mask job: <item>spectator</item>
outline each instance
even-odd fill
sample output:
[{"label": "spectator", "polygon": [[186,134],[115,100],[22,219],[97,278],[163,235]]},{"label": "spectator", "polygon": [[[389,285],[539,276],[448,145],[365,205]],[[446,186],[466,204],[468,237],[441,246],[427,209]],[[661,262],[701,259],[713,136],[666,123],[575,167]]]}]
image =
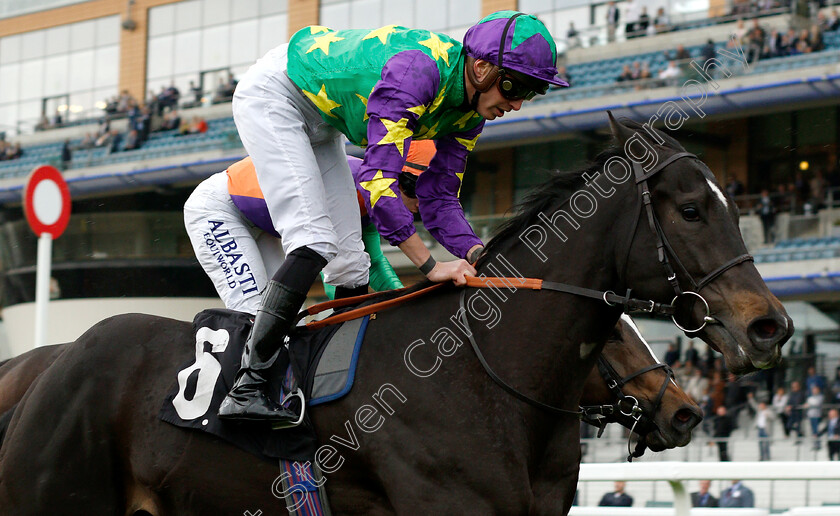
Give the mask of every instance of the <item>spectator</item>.
[{"label": "spectator", "polygon": [[701,429],[708,435],[712,435],[713,431],[712,426],[712,416],[714,413],[714,403],[711,396],[711,390],[707,387],[698,403],[701,409],[703,417]]},{"label": "spectator", "polygon": [[124,148],[125,151],[134,150],[140,148],[141,144],[139,133],[136,129],[133,129],[128,132],[126,139],[126,142]]},{"label": "spectator", "polygon": [[110,143],[109,149],[109,153],[115,153],[120,151],[120,147],[123,140],[122,134],[116,129],[111,129],[109,141]]},{"label": "spectator", "polygon": [[633,80],[632,73],[630,69],[630,66],[625,64],[623,67],[622,72],[616,79],[616,82],[624,82]]},{"label": "spectator", "polygon": [[96,139],[92,133],[88,132],[83,138],[77,148],[81,150],[93,148],[95,144]]},{"label": "spectator", "polygon": [[680,354],[677,348],[675,343],[669,341],[667,350],[664,357],[664,361],[668,366],[672,366],[679,360]]},{"label": "spectator", "polygon": [[104,147],[109,145],[113,138],[114,132],[109,130],[98,136],[95,142],[95,147]]},{"label": "spectator", "polygon": [[727,184],[726,186],[726,190],[730,197],[734,199],[744,193],[744,188],[743,183],[740,182],[737,177],[733,176]]},{"label": "spectator", "polygon": [[70,146],[70,140],[66,139],[62,147],[61,157],[62,165],[62,170],[67,170],[72,160],[72,152]]},{"label": "spectator", "polygon": [[573,20],[569,22],[569,27],[567,31],[567,48],[572,49],[577,48],[581,46],[581,41],[579,36],[579,32],[575,29]]},{"label": "spectator", "polygon": [[783,430],[787,438],[789,435],[788,421],[789,417],[786,411],[786,408],[788,400],[788,395],[785,391],[784,387],[779,387],[773,397],[771,402],[774,411],[781,421]]},{"label": "spectator", "polygon": [[754,425],[757,430],[760,456],[760,461],[770,461],[770,446],[776,414],[764,401],[756,402],[753,392],[747,395],[750,406],[755,412],[755,418]]},{"label": "spectator", "polygon": [[659,73],[659,78],[665,81],[666,85],[676,83],[677,80],[682,74],[681,70],[677,67],[676,62],[672,60],[671,62],[670,60],[668,66]]},{"label": "spectator", "polygon": [[6,149],[6,158],[4,159],[11,160],[18,159],[23,156],[24,153],[19,142],[8,145]]},{"label": "spectator", "polygon": [[[812,200],[816,209],[820,209],[824,207],[824,203],[826,196],[826,181],[821,169],[817,168],[815,171],[814,175],[809,182],[809,186]],[[820,388],[825,390],[824,385]]]},{"label": "spectator", "polygon": [[758,203],[755,208],[755,209],[759,216],[762,224],[764,236],[764,244],[771,244],[774,240],[775,212],[775,207],[767,189],[763,189]]},{"label": "spectator", "polygon": [[650,80],[652,77],[647,61],[642,66],[638,79],[642,83],[636,86],[636,90],[648,88],[650,87]]},{"label": "spectator", "polygon": [[743,18],[739,18],[736,23],[736,27],[734,30],[734,36],[738,43],[744,45],[746,37],[749,31],[744,22]]},{"label": "spectator", "polygon": [[642,6],[638,21],[636,26],[636,30],[639,36],[648,34],[648,28],[651,24],[650,23],[650,17],[647,11],[647,6]]},{"label": "spectator", "polygon": [[825,47],[824,42],[822,31],[818,25],[814,24],[811,28],[809,36],[810,48],[812,52],[818,52],[824,50]]},{"label": "spectator", "polygon": [[627,39],[637,37],[636,30],[637,32],[637,24],[640,14],[639,5],[633,0],[626,0],[624,7],[625,33]]},{"label": "spectator", "polygon": [[607,42],[610,43],[615,41],[615,34],[620,18],[620,12],[614,1],[610,0],[608,3],[606,18],[607,32]]},{"label": "spectator", "polygon": [[655,33],[658,34],[664,33],[670,31],[670,21],[668,16],[665,11],[664,7],[659,7],[657,10],[656,15],[654,19],[654,25]]},{"label": "spectator", "polygon": [[[712,39],[708,39],[706,43],[701,50],[701,56],[703,60],[703,63],[707,63],[712,59],[716,59],[716,45]],[[714,67],[712,67],[710,71],[714,71]]]},{"label": "spectator", "polygon": [[748,63],[756,63],[760,58],[765,45],[765,37],[763,31],[759,28],[752,28],[750,31],[746,40],[746,56]]},{"label": "spectator", "polygon": [[823,429],[820,431],[819,435],[826,435],[827,437],[829,460],[840,460],[840,410],[833,408],[828,411],[828,418]]},{"label": "spectator", "polygon": [[189,84],[190,89],[190,93],[192,94],[194,98],[193,102],[188,105],[183,107],[196,107],[202,105],[203,92],[202,88],[194,83],[195,82],[191,80]]},{"label": "spectator", "polygon": [[827,20],[827,29],[825,30],[832,31],[836,31],[840,26],[840,15],[839,15],[836,7],[832,9],[832,10]]},{"label": "spectator", "polygon": [[231,102],[235,88],[236,81],[233,80],[232,76],[230,76],[227,82],[223,78],[219,78],[218,84],[212,102],[213,104],[227,102]]},{"label": "spectator", "polygon": [[769,36],[764,43],[762,54],[762,58],[770,58],[777,57],[781,54],[782,42],[780,33],[776,29],[772,29]]},{"label": "spectator", "polygon": [[685,391],[695,402],[699,403],[703,396],[703,393],[707,391],[709,386],[709,380],[703,376],[702,370],[698,367],[694,367],[692,374],[685,383]]},{"label": "spectator", "polygon": [[572,85],[572,80],[570,75],[567,70],[566,66],[562,65],[558,67],[558,78],[564,81],[571,87]]},{"label": "spectator", "polygon": [[809,420],[811,429],[811,433],[814,438],[813,449],[818,450],[820,446],[818,437],[819,433],[819,427],[822,417],[822,408],[824,397],[819,386],[813,385],[811,389],[811,394],[807,397],[806,402],[807,411],[806,414]]},{"label": "spectator", "polygon": [[719,461],[730,461],[728,450],[728,439],[735,427],[732,417],[728,413],[726,406],[720,404],[716,410],[713,422],[713,436],[716,440],[719,452]]},{"label": "spectator", "polygon": [[741,480],[732,480],[732,486],[723,491],[721,494],[719,506],[722,507],[740,507],[745,508],[754,507],[754,496],[752,491],[742,484]]},{"label": "spectator", "polygon": [[690,53],[682,44],[678,44],[673,58],[672,59],[677,61],[682,60],[686,60],[691,59]]},{"label": "spectator", "polygon": [[625,487],[625,481],[616,481],[614,484],[614,491],[604,494],[598,505],[600,506],[623,507],[631,507],[633,503],[633,498],[624,491]]},{"label": "spectator", "polygon": [[719,503],[718,499],[711,495],[709,491],[711,480],[699,480],[699,491],[691,493],[691,497],[692,507],[718,507]]},{"label": "spectator", "polygon": [[176,109],[174,109],[165,113],[163,121],[161,125],[161,130],[171,130],[180,128],[181,124],[181,118]]},{"label": "spectator", "polygon": [[835,377],[829,387],[830,392],[832,397],[830,404],[840,404],[840,367],[837,367],[835,371]]},{"label": "spectator", "polygon": [[801,384],[796,380],[791,383],[791,390],[788,396],[788,400],[785,411],[788,416],[787,426],[788,430],[788,435],[795,431],[797,438],[796,444],[801,443],[802,431],[801,426],[803,414],[803,407],[805,406],[806,398],[805,392],[802,389]]},{"label": "spectator", "polygon": [[825,390],[827,382],[825,377],[817,374],[815,366],[809,366],[807,370],[807,376],[805,382],[805,386],[806,390],[810,393],[815,385],[820,388],[821,392]]}]

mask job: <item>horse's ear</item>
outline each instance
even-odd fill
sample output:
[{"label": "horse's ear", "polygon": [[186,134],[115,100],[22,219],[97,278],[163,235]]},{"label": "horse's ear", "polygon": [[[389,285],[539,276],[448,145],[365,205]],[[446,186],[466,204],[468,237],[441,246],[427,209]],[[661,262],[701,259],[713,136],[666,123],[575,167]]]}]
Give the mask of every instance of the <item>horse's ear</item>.
[{"label": "horse's ear", "polygon": [[635,132],[631,129],[622,124],[617,120],[614,117],[611,111],[607,111],[609,119],[611,131],[618,143],[620,148],[624,148],[626,142],[632,137]]}]

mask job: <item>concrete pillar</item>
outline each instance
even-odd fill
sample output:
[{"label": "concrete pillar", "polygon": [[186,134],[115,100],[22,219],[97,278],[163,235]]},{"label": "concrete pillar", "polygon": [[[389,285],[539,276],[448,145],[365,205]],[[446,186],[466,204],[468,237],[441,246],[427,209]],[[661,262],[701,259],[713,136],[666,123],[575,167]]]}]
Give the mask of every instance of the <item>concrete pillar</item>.
[{"label": "concrete pillar", "polygon": [[290,37],[301,28],[311,25],[319,25],[319,0],[288,0],[288,33]]},{"label": "concrete pillar", "polygon": [[482,0],[482,17],[486,16],[500,10],[517,10],[518,6],[518,0]]}]

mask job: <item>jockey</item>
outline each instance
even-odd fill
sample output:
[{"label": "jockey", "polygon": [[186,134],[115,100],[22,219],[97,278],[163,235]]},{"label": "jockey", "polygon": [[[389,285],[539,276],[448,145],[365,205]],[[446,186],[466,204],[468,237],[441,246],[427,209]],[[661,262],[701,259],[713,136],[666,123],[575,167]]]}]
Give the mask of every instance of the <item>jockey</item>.
[{"label": "jockey", "polygon": [[[266,370],[282,355],[285,362],[288,352],[282,344],[312,284],[323,268],[325,281],[336,286],[336,298],[367,293],[369,260],[364,251],[355,204],[353,177],[344,152],[342,134],[366,151],[356,176],[370,216],[382,236],[395,245],[432,281],[452,281],[461,286],[476,270],[470,265],[484,246],[467,221],[457,197],[467,158],[486,122],[520,108],[523,101],[546,92],[549,84],[568,85],[556,78],[556,48],[550,33],[536,17],[503,10],[483,19],[466,33],[463,46],[446,35],[391,25],[373,30],[335,30],[321,26],[309,26],[295,33],[289,42],[272,50],[251,67],[238,83],[232,103],[234,120],[244,146],[253,161],[275,232],[279,235],[286,258],[266,286],[232,391],[220,405],[219,417],[272,421],[276,427],[294,423],[298,416],[265,396]],[[430,234],[458,259],[437,264],[413,227],[413,216],[399,199],[397,179],[413,139],[435,139],[438,152],[416,184],[420,214]]]},{"label": "jockey", "polygon": [[[255,314],[259,308],[260,296],[268,281],[268,271],[276,270],[282,264],[283,254],[278,236],[271,222],[263,195],[258,185],[252,160],[245,158],[208,178],[198,185],[184,206],[185,226],[199,262],[212,281],[226,308]],[[402,284],[381,249],[380,236],[367,213],[363,199],[360,192],[358,197],[362,226],[362,236],[366,252],[370,257],[370,287],[376,291],[403,288]],[[399,179],[403,202],[410,211],[417,212],[418,201],[414,190],[417,177],[428,165],[435,153],[434,141],[430,140],[418,140],[411,147]],[[363,160],[348,156],[348,162],[352,171],[357,172]],[[325,283],[325,294],[334,299],[335,287]]]}]

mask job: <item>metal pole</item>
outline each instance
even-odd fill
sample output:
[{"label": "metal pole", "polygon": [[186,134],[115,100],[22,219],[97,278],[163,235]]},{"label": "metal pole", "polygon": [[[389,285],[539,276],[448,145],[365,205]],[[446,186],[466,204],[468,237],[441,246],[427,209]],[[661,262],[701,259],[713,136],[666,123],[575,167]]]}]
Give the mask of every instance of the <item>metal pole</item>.
[{"label": "metal pole", "polygon": [[46,337],[48,309],[50,276],[51,276],[51,261],[52,235],[48,233],[42,233],[38,241],[36,272],[36,289],[35,338],[34,347],[40,347],[46,345]]}]

